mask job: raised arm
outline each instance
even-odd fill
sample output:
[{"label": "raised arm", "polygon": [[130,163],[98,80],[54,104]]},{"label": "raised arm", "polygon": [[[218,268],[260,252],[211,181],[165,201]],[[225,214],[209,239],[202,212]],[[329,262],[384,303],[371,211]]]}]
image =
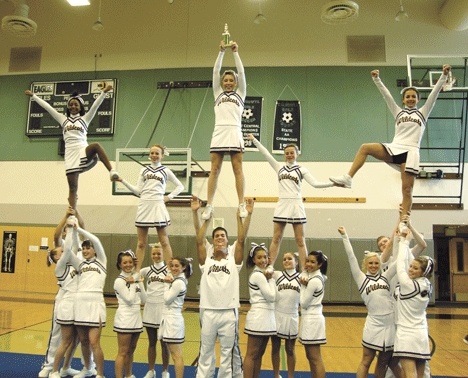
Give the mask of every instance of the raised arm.
[{"label": "raised arm", "polygon": [[407,235],[403,235],[403,234],[399,236],[398,249],[396,265],[397,273],[398,280],[402,289],[404,289],[404,293],[412,292],[414,288],[414,283],[412,279],[408,275],[406,263],[409,252],[410,234],[408,233]]},{"label": "raised arm", "polygon": [[104,249],[99,239],[94,235],[88,231],[83,229],[79,227],[77,227],[77,231],[87,239],[89,239],[92,243],[96,254],[96,258],[105,268],[107,265],[107,257],[105,253]]},{"label": "raised arm", "polygon": [[407,225],[410,230],[415,241],[416,241],[416,246],[415,244],[413,248],[411,248],[411,253],[414,258],[418,257],[427,247],[427,244],[422,234],[417,231],[413,226],[408,217]]},{"label": "raised arm", "polygon": [[106,97],[106,93],[113,89],[111,85],[107,85],[106,87],[96,99],[91,106],[88,111],[82,118],[88,123],[93,119],[99,107],[102,103]]},{"label": "raised arm", "polygon": [[433,88],[428,97],[425,103],[420,110],[426,119],[432,110],[435,104],[437,98],[443,86],[446,82],[451,69],[451,65],[443,65],[442,69],[442,73],[436,84]]},{"label": "raised arm", "polygon": [[215,98],[221,93],[222,93],[221,82],[221,77],[220,73],[224,56],[225,52],[225,49],[224,42],[221,42],[220,46],[220,50],[214,65],[213,72],[213,78],[212,80],[213,90]]},{"label": "raised arm", "polygon": [[233,42],[231,48],[233,52],[233,55],[237,71],[238,79],[236,92],[245,100],[247,87],[246,81],[244,67],[238,52],[238,44],[235,42]]},{"label": "raised arm", "polygon": [[247,217],[246,217],[243,222],[239,215],[238,211],[236,215],[237,219],[237,238],[235,247],[234,258],[237,265],[242,264],[244,255],[244,251],[245,241],[250,225],[251,218],[254,206],[254,201],[250,198],[245,199],[246,204],[246,208],[248,213]]},{"label": "raised arm", "polygon": [[34,94],[29,90],[25,90],[25,94],[31,97],[37,103],[46,111],[61,125],[67,118],[65,115],[60,113],[55,109],[48,103],[41,98]]},{"label": "raised arm", "polygon": [[355,255],[351,244],[348,236],[344,227],[340,226],[338,229],[343,241],[345,251],[347,255],[349,264],[350,266],[352,275],[359,289],[367,276],[360,270],[359,264]]},{"label": "raised arm", "polygon": [[276,171],[274,172],[278,172],[281,167],[281,165],[269,152],[252,134],[247,134],[247,138],[253,142],[253,143],[258,149],[266,159],[270,166]]},{"label": "raised arm", "polygon": [[382,95],[389,109],[394,117],[400,112],[401,108],[395,101],[390,93],[381,80],[379,76],[379,70],[373,70],[372,72],[371,70],[371,75],[375,84]]}]

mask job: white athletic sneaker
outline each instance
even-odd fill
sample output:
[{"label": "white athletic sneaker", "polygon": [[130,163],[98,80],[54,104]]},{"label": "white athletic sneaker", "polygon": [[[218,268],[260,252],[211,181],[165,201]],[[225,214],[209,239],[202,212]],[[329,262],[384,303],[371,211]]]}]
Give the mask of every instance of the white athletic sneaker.
[{"label": "white athletic sneaker", "polygon": [[49,367],[47,366],[42,368],[38,375],[39,378],[45,378],[49,377],[50,374],[52,370],[52,367]]},{"label": "white athletic sneaker", "polygon": [[338,185],[347,188],[351,188],[352,184],[352,177],[351,177],[347,174],[340,176],[333,176],[329,177],[329,180]]},{"label": "white athletic sneaker", "polygon": [[119,179],[120,175],[119,174],[115,169],[111,169],[110,172],[110,177],[111,181],[117,181],[115,180]]},{"label": "white athletic sneaker", "polygon": [[128,378],[136,378],[135,375],[132,374],[130,377],[125,377]]},{"label": "white athletic sneaker", "polygon": [[170,378],[170,375],[168,371],[163,371],[161,377],[164,378]]},{"label": "white athletic sneaker", "polygon": [[212,205],[208,204],[207,204],[204,211],[201,216],[202,220],[209,220],[211,217],[214,211],[214,207]]},{"label": "white athletic sneaker", "polygon": [[77,218],[75,216],[71,215],[67,218],[66,225],[70,227],[74,227],[77,223]]},{"label": "white athletic sneaker", "polygon": [[248,216],[248,212],[246,208],[245,203],[240,203],[238,207],[239,209],[239,214],[240,218],[246,218]]},{"label": "white athletic sneaker", "polygon": [[54,372],[50,374],[49,377],[50,378],[61,378],[60,374],[58,373],[60,372]]},{"label": "white athletic sneaker", "polygon": [[155,371],[153,370],[149,370],[143,378],[154,378],[155,376]]},{"label": "white athletic sneaker", "polygon": [[78,374],[73,377],[77,378],[81,378],[90,377],[96,375],[97,373],[96,369],[88,369],[84,367],[83,368]]},{"label": "white athletic sneaker", "polygon": [[398,227],[399,229],[400,234],[407,234],[409,232],[409,228],[407,227],[406,223],[402,222],[400,222]]},{"label": "white athletic sneaker", "polygon": [[69,367],[69,368],[64,370],[63,367],[60,371],[60,376],[62,377],[75,376],[80,373],[80,371]]}]

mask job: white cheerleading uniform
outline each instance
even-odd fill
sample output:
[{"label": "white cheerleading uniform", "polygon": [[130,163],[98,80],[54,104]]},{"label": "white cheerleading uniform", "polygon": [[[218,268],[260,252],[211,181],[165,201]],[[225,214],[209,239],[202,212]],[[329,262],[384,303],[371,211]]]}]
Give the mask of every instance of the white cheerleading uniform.
[{"label": "white cheerleading uniform", "polygon": [[239,298],[239,272],[242,266],[236,264],[233,256],[228,256],[218,261],[206,255],[205,265],[200,266],[202,273],[200,284],[201,343],[196,378],[205,378],[214,374],[213,363],[216,340],[219,336],[220,348],[220,365],[218,373],[218,378],[231,378],[237,376],[236,367],[236,361],[233,355],[236,351],[236,340],[238,336],[238,309],[240,305]]},{"label": "white cheerleading uniform", "polygon": [[298,311],[300,296],[300,291],[301,285],[299,281],[299,273],[295,269],[291,270],[286,270],[282,272],[274,272],[273,277],[275,281],[276,289],[275,315],[277,332],[276,336],[283,339],[295,339],[298,337],[299,317]]},{"label": "white cheerleading uniform", "polygon": [[230,92],[224,92],[221,85],[221,76],[220,72],[224,54],[224,52],[219,52],[213,71],[213,91],[215,100],[214,104],[215,120],[215,128],[213,132],[210,148],[210,152],[243,152],[244,148],[244,142],[241,127],[242,116],[246,94],[246,83],[244,69],[242,62],[237,52],[233,52],[233,56],[235,61],[237,72],[237,87],[236,91]]},{"label": "white cheerleading uniform", "polygon": [[177,186],[168,196],[171,199],[178,195],[184,188],[183,184],[181,183],[170,169],[158,163],[149,165],[141,169],[136,187],[124,180],[122,182],[127,188],[140,198],[136,215],[135,226],[140,227],[165,227],[171,224],[170,217],[164,202],[164,198],[167,182],[171,182]]},{"label": "white cheerleading uniform", "polygon": [[88,112],[82,116],[78,114],[69,116],[59,113],[48,103],[34,94],[32,98],[58,122],[62,128],[63,132],[63,138],[65,142],[65,166],[66,174],[73,173],[80,173],[88,170],[94,166],[98,160],[96,155],[92,160],[88,161],[85,150],[88,145],[87,138],[88,128],[98,109],[106,97],[106,93],[102,92],[93,103]]},{"label": "white cheerleading uniform", "polygon": [[164,279],[168,274],[167,266],[163,261],[144,268],[140,269],[140,276],[144,278],[146,282],[146,292],[147,296],[143,312],[143,325],[146,327],[159,329],[161,323],[164,304],[164,297],[165,284]]},{"label": "white cheerleading uniform", "polygon": [[[419,151],[422,137],[424,133],[429,115],[433,108],[438,95],[448,77],[443,73],[429,95],[425,103],[420,109],[416,108],[406,108],[402,109],[394,100],[390,93],[379,77],[373,79],[373,80],[386,102],[387,106],[395,119],[395,134],[392,143],[381,143],[391,156],[407,153],[405,172],[416,174],[419,172],[420,155]],[[400,171],[399,165],[391,164],[392,167]]]},{"label": "white cheerleading uniform", "polygon": [[394,345],[395,329],[393,301],[390,282],[396,272],[396,268],[395,264],[391,264],[385,272],[372,275],[368,273],[364,274],[360,269],[359,265],[348,237],[345,233],[342,237],[352,274],[368,312],[363,332],[362,345],[370,349],[384,352],[393,350]]},{"label": "white cheerleading uniform", "polygon": [[[78,274],[74,267],[67,261],[62,258],[58,260],[55,270],[55,273],[61,288],[62,293],[60,301],[58,302],[56,319],[57,323],[62,325],[74,325],[74,306],[76,299],[76,293],[78,289],[78,285],[79,279]],[[63,247],[66,248],[68,243]]]},{"label": "white cheerleading uniform", "polygon": [[263,271],[255,266],[249,278],[250,309],[247,314],[245,324],[244,333],[249,335],[264,336],[275,336],[276,334],[275,308],[276,290],[275,282],[273,278],[267,279],[265,276]]},{"label": "white cheerleading uniform", "polygon": [[305,209],[303,203],[301,191],[301,186],[303,180],[315,188],[327,188],[335,185],[331,182],[321,182],[316,180],[310,173],[308,169],[297,164],[279,163],[258,140],[254,139],[253,143],[265,157],[269,164],[276,172],[278,177],[279,199],[278,203],[275,209],[273,221],[283,223],[307,223]]},{"label": "white cheerleading uniform", "polygon": [[322,275],[319,269],[312,273],[308,273],[308,278],[309,280],[307,286],[301,285],[300,299],[301,311],[301,319],[299,341],[304,345],[318,345],[327,343],[326,337],[325,320],[322,311],[323,307],[322,302],[324,294],[324,284],[326,277]]},{"label": "white cheerleading uniform", "polygon": [[55,297],[52,318],[52,322],[51,329],[44,361],[41,368],[53,368],[54,361],[56,353],[61,341],[61,329],[60,325],[56,322],[57,316],[57,311],[60,301],[61,297],[63,296],[63,292],[60,287]]},{"label": "white cheerleading uniform", "polygon": [[395,292],[397,313],[396,318],[397,330],[395,339],[394,356],[400,357],[429,360],[431,359],[428,335],[428,326],[426,316],[426,310],[432,291],[432,287],[429,281],[426,277],[419,277],[413,280],[408,275],[406,268],[406,260],[409,253],[409,241],[405,240],[400,240],[397,261],[397,274],[399,282]]},{"label": "white cheerleading uniform", "polygon": [[126,278],[131,277],[132,273],[126,273],[122,271],[116,279],[114,283],[114,288],[118,303],[118,307],[115,314],[113,330],[118,333],[141,333],[143,329],[140,307],[146,298],[146,293],[142,282],[138,280],[138,283],[127,283]]},{"label": "white cheerleading uniform", "polygon": [[79,274],[79,283],[74,310],[75,317],[74,324],[77,326],[104,327],[106,322],[106,308],[103,295],[103,290],[107,272],[106,268],[107,262],[107,258],[102,245],[98,238],[89,232],[78,227],[79,232],[92,242],[96,255],[91,259],[82,261],[77,257],[73,255],[71,260],[73,265]]},{"label": "white cheerleading uniform", "polygon": [[175,277],[173,282],[169,284],[165,284],[166,288],[164,294],[164,305],[163,314],[159,338],[167,343],[178,344],[185,342],[185,324],[182,312],[183,305],[187,289],[187,280],[183,272],[179,276]]}]

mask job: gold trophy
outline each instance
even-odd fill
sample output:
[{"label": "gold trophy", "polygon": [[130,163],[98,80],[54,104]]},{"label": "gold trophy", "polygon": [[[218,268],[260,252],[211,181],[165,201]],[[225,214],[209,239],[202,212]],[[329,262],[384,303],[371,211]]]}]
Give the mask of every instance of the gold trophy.
[{"label": "gold trophy", "polygon": [[222,33],[224,44],[227,48],[228,47],[232,46],[232,41],[230,39],[230,34],[228,30],[228,24],[226,23],[224,28],[224,32]]}]

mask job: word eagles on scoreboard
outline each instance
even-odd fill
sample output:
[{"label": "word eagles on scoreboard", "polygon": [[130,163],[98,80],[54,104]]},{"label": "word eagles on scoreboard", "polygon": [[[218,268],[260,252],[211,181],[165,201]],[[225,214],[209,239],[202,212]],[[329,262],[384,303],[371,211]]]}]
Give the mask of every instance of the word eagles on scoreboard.
[{"label": "word eagles on scoreboard", "polygon": [[[59,113],[66,114],[68,100],[74,92],[78,92],[83,99],[85,104],[85,111],[87,112],[101,92],[108,85],[112,85],[113,89],[106,94],[106,97],[98,109],[96,114],[89,126],[88,135],[92,135],[97,136],[102,135],[106,136],[114,134],[114,125],[117,79],[97,79],[95,80],[51,82],[33,82],[30,89],[33,93],[47,102]],[[62,136],[62,127],[52,118],[53,117],[31,98],[29,104],[28,121],[26,131],[26,136]]]}]

